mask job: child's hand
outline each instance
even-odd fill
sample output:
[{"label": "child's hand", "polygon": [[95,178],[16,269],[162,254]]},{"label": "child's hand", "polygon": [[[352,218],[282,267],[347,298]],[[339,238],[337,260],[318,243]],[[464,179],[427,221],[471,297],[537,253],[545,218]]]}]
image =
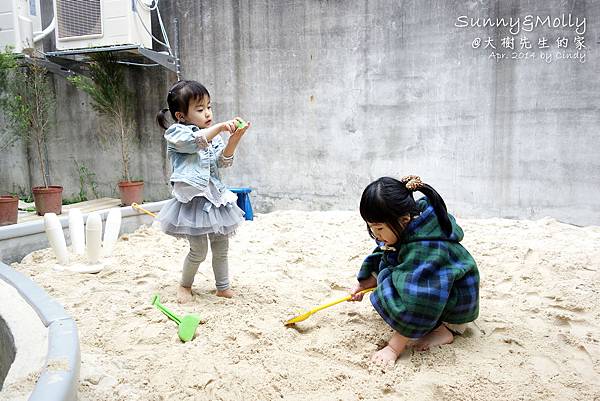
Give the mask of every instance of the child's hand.
[{"label": "child's hand", "polygon": [[369,278],[358,282],[354,285],[350,291],[351,298],[350,301],[362,301],[364,294],[359,292],[366,289],[374,287],[377,285],[377,280],[374,276]]},{"label": "child's hand", "polygon": [[[232,132],[232,136],[234,135],[240,138],[244,135],[246,131],[250,126],[251,125],[249,121],[247,121],[242,128],[238,128],[236,123],[236,129]],[[236,117],[234,121],[238,121],[245,122],[240,117]]]},{"label": "child's hand", "polygon": [[360,293],[358,293],[364,289],[359,282],[352,287],[350,291],[351,298],[350,301],[362,301],[364,294]]},{"label": "child's hand", "polygon": [[230,120],[220,123],[221,127],[220,126],[220,131],[227,131],[231,133],[234,133],[237,128],[236,127],[236,121],[237,120],[233,119],[231,120]]}]

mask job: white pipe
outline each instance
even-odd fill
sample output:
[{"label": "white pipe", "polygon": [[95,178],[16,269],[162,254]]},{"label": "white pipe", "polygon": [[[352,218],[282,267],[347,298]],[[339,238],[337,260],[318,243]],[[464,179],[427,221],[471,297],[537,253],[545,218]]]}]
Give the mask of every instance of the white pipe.
[{"label": "white pipe", "polygon": [[73,208],[69,210],[69,227],[71,242],[72,250],[75,254],[79,255],[83,255],[85,251],[84,223],[80,208]]},{"label": "white pipe", "polygon": [[105,225],[103,240],[103,246],[104,256],[107,257],[112,255],[113,249],[115,244],[118,239],[119,234],[121,225],[121,208],[112,208],[108,213]]},{"label": "white pipe", "polygon": [[88,215],[86,222],[86,239],[87,259],[90,264],[94,264],[99,262],[101,252],[102,222],[100,216],[97,212],[93,212]]},{"label": "white pipe", "polygon": [[55,254],[59,264],[66,265],[69,263],[69,259],[64,235],[60,221],[55,213],[45,213],[44,218],[45,230],[49,240],[49,242]]},{"label": "white pipe", "polygon": [[43,31],[33,38],[34,43],[38,42],[43,39],[55,29],[56,21],[56,17],[53,17],[53,18],[50,24]]}]

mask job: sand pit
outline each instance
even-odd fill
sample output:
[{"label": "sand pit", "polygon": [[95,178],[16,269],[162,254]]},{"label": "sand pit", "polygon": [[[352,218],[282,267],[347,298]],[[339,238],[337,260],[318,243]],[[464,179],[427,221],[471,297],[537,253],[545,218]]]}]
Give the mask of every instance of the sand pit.
[{"label": "sand pit", "polygon": [[[298,312],[347,295],[360,263],[374,246],[356,212],[311,212],[283,211],[257,216],[254,222],[246,222],[232,241],[230,254],[233,288],[238,296],[230,301],[215,297],[212,272],[208,264],[201,266],[194,285],[194,303],[178,306],[174,296],[187,243],[162,234],[154,227],[145,227],[118,240],[112,260],[100,274],[77,274],[51,269],[56,262],[49,249],[34,252],[13,267],[27,275],[65,306],[68,313],[76,320],[79,330],[82,360],[79,397],[81,401],[122,400],[463,400],[600,400],[600,227],[579,228],[547,219],[536,221],[458,219],[465,231],[465,244],[478,262],[481,275],[481,311],[478,323],[449,346],[438,347],[426,352],[406,351],[393,368],[382,369],[369,363],[371,354],[392,334],[367,301],[360,303],[343,303],[318,313],[291,329],[281,323]],[[165,305],[180,315],[196,312],[203,320],[193,341],[184,344],[178,339],[176,326],[149,303],[156,291]]]}]

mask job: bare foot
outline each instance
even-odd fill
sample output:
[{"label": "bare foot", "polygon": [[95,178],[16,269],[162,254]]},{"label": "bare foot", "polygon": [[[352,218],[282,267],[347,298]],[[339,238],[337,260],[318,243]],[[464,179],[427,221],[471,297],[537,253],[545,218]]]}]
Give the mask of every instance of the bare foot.
[{"label": "bare foot", "polygon": [[400,354],[390,346],[386,345],[384,348],[378,351],[372,356],[371,360],[377,364],[384,365],[393,364],[399,356]]},{"label": "bare foot", "polygon": [[443,324],[437,328],[420,339],[414,343],[414,348],[419,351],[423,351],[431,348],[429,347],[453,343],[454,336]]},{"label": "bare foot", "polygon": [[184,287],[180,285],[177,289],[177,298],[179,303],[187,303],[191,302],[193,298],[191,288],[185,287]]},{"label": "bare foot", "polygon": [[401,335],[396,331],[391,338],[386,346],[382,349],[376,352],[372,357],[372,361],[378,364],[387,365],[394,364],[396,360],[404,350],[409,340],[408,338]]},{"label": "bare foot", "polygon": [[216,292],[216,296],[221,297],[227,298],[231,298],[236,294],[230,289],[226,289],[224,290],[217,290]]}]

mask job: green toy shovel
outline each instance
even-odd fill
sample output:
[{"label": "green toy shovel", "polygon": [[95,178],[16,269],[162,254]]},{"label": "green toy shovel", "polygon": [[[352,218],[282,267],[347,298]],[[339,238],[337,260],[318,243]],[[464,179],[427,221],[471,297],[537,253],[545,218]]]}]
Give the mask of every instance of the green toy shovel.
[{"label": "green toy shovel", "polygon": [[196,329],[200,322],[200,318],[195,315],[187,315],[181,318],[162,305],[158,294],[154,294],[152,298],[151,303],[155,306],[169,318],[178,324],[178,335],[180,339],[184,342],[190,341],[194,336]]}]

